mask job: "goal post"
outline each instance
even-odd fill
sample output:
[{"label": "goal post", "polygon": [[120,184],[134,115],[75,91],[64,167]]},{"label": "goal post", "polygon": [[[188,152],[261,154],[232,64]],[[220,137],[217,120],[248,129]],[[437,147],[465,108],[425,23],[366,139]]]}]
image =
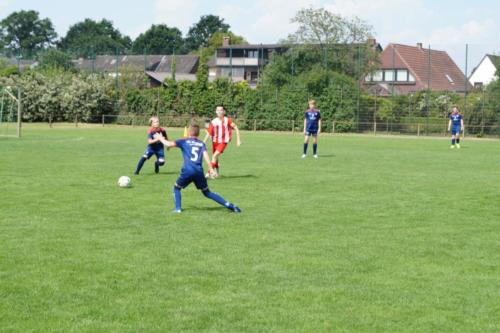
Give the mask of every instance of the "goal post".
[{"label": "goal post", "polygon": [[21,138],[22,110],[21,89],[18,87],[0,86],[0,137],[12,137]]}]

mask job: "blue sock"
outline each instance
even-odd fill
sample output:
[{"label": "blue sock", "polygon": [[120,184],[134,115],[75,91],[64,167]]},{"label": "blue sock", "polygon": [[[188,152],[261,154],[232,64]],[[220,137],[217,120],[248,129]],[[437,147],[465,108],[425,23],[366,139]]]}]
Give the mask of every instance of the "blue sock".
[{"label": "blue sock", "polygon": [[305,155],[307,153],[308,143],[304,143],[303,150],[303,154]]},{"label": "blue sock", "polygon": [[457,140],[453,139],[451,141],[452,145],[455,145],[455,141]]},{"label": "blue sock", "polygon": [[174,186],[173,190],[174,198],[175,210],[181,210],[181,189],[177,188],[179,187]]},{"label": "blue sock", "polygon": [[207,191],[203,191],[204,196],[213,200],[223,206],[227,208],[232,210],[234,206],[230,203],[225,200],[224,198],[217,194],[208,190]]},{"label": "blue sock", "polygon": [[146,158],[142,157],[141,158],[138,163],[136,169],[135,174],[139,174],[140,171],[143,166],[145,161],[146,161]]},{"label": "blue sock", "polygon": [[317,151],[317,144],[313,144],[313,154],[316,155]]}]

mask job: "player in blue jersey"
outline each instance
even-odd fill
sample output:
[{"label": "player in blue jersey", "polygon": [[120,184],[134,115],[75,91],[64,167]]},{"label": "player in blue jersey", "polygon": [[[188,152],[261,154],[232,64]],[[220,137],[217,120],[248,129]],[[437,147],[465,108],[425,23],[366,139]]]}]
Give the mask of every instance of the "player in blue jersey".
[{"label": "player in blue jersey", "polygon": [[460,132],[464,130],[464,126],[463,117],[459,111],[458,107],[454,106],[456,107],[453,107],[452,112],[449,117],[448,127],[448,131],[452,130],[451,131],[451,149],[455,148],[455,145],[459,150],[460,146]]},{"label": "player in blue jersey", "polygon": [[217,194],[210,191],[203,171],[202,160],[204,159],[209,167],[209,172],[213,173],[214,171],[204,142],[198,139],[200,129],[198,125],[191,125],[188,130],[188,137],[173,142],[165,139],[159,134],[155,135],[166,147],[177,147],[181,149],[184,161],[180,174],[173,188],[175,208],[174,212],[181,213],[181,190],[187,187],[193,181],[197,189],[201,190],[204,196],[211,199],[230,210],[237,213],[241,212],[240,208],[229,202]]},{"label": "player in blue jersey", "polygon": [[155,154],[157,159],[155,162],[155,173],[159,173],[159,168],[165,164],[165,156],[163,144],[161,143],[159,139],[155,138],[155,134],[159,134],[166,139],[168,139],[168,137],[165,129],[160,127],[159,117],[151,117],[149,121],[150,125],[147,136],[148,144],[144,153],[141,157],[138,163],[134,174],[138,175],[146,160],[150,158]]},{"label": "player in blue jersey", "polygon": [[304,141],[302,158],[305,158],[307,153],[308,144],[310,136],[314,137],[313,138],[313,157],[318,159],[317,150],[317,137],[319,133],[320,135],[321,129],[321,120],[320,111],[316,108],[314,100],[309,100],[309,109],[305,111],[304,124],[304,133],[305,137]]}]

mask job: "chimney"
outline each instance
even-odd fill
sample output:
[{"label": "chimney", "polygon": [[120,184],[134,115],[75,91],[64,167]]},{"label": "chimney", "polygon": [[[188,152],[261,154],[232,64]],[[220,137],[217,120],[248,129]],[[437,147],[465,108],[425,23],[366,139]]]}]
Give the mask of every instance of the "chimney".
[{"label": "chimney", "polygon": [[417,43],[417,45],[418,49],[422,49],[423,47],[422,43]]},{"label": "chimney", "polygon": [[225,47],[229,47],[230,43],[230,36],[224,36],[223,39],[222,46]]}]

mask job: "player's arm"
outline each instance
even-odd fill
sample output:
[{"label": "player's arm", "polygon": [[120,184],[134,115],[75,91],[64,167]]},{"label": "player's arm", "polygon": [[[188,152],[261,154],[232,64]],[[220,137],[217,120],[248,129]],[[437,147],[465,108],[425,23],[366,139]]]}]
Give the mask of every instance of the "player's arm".
[{"label": "player's arm", "polygon": [[304,135],[306,132],[306,118],[304,118],[303,131]]},{"label": "player's arm", "polygon": [[208,139],[210,135],[208,131],[206,130],[205,129],[206,134],[204,139],[203,140],[203,141],[205,144]]},{"label": "player's arm", "polygon": [[148,137],[148,143],[151,144],[161,141],[157,138],[156,139],[156,134],[155,137],[152,138]]},{"label": "player's arm", "polygon": [[462,117],[461,122],[461,128],[464,133],[465,131],[464,126],[464,122]]},{"label": "player's arm", "polygon": [[213,168],[211,165],[211,161],[208,153],[205,149],[203,152],[203,158],[205,161],[208,167],[209,173],[212,174],[216,171],[213,170]]},{"label": "player's arm", "polygon": [[318,121],[318,134],[320,134],[321,133],[322,121],[320,118]]},{"label": "player's arm", "polygon": [[448,124],[448,131],[450,131],[451,127],[451,121],[452,123],[451,119],[449,119]]},{"label": "player's arm", "polygon": [[237,146],[240,146],[241,144],[240,134],[239,129],[235,123],[233,123],[235,122],[231,123],[231,127],[236,131],[237,141]]},{"label": "player's arm", "polygon": [[159,141],[164,145],[167,147],[176,147],[176,143],[173,141],[169,141],[162,136],[164,135],[159,134],[155,134],[154,138],[159,140],[156,141]]},{"label": "player's arm", "polygon": [[211,122],[208,127],[208,129],[206,129],[206,134],[204,139],[203,142],[206,143],[206,142],[211,135],[212,137],[214,130],[213,125]]}]

